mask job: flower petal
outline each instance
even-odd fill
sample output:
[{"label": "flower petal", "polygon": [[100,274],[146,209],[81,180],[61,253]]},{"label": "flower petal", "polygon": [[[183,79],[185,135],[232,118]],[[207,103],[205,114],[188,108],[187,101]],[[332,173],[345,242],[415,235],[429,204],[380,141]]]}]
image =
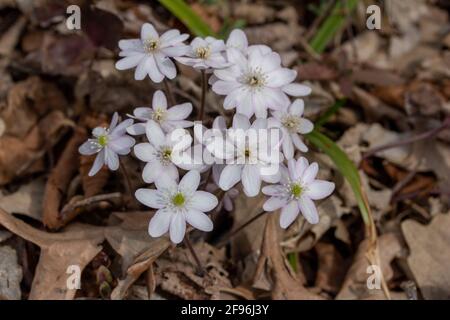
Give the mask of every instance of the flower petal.
[{"label": "flower petal", "polygon": [[149,120],[146,125],[146,134],[147,138],[151,144],[157,148],[161,147],[165,143],[166,139],[165,135],[161,128],[155,121],[151,120]]},{"label": "flower petal", "polygon": [[308,196],[302,195],[298,201],[298,203],[300,210],[307,221],[312,224],[317,224],[319,221],[319,216],[317,210],[317,209],[314,203]]},{"label": "flower petal", "polygon": [[145,182],[151,184],[149,183],[154,183],[160,176],[164,175],[163,172],[163,167],[159,161],[160,160],[154,159],[145,165],[142,173],[142,177],[144,181]]},{"label": "flower petal", "polygon": [[160,209],[165,207],[167,205],[165,204],[162,197],[160,191],[152,189],[149,189],[141,188],[137,190],[136,189],[135,195],[136,199],[143,204],[148,207],[156,209]]},{"label": "flower petal", "polygon": [[182,104],[176,105],[171,108],[170,107],[167,111],[167,119],[170,120],[183,120],[187,118],[191,113],[193,108],[191,103],[184,103]]},{"label": "flower petal", "polygon": [[287,204],[287,199],[285,198],[275,197],[271,197],[264,203],[263,208],[263,210],[269,212],[277,210],[283,207]]},{"label": "flower petal", "polygon": [[158,109],[166,110],[167,108],[167,99],[163,91],[162,90],[158,90],[153,94],[152,103],[152,107],[155,112]]},{"label": "flower petal", "polygon": [[315,162],[308,166],[308,167],[305,171],[302,177],[302,180],[305,185],[309,185],[310,183],[314,181],[315,177],[317,176],[318,170],[319,168],[317,163]]},{"label": "flower petal", "polygon": [[226,165],[222,172],[221,173],[219,181],[219,185],[222,190],[226,191],[230,189],[237,183],[241,180],[241,175],[243,167],[242,165]]},{"label": "flower petal", "polygon": [[292,159],[294,155],[294,146],[291,138],[289,134],[283,134],[282,146],[284,157],[285,155],[286,159]]},{"label": "flower petal", "polygon": [[307,152],[308,150],[308,148],[302,140],[299,135],[295,133],[291,133],[290,136],[293,142],[295,147],[299,150],[303,152]]},{"label": "flower petal", "polygon": [[169,231],[170,224],[172,217],[173,213],[167,210],[157,210],[156,212],[150,221],[148,228],[148,232],[150,236],[155,237],[159,237]]},{"label": "flower petal", "polygon": [[88,176],[93,176],[101,169],[104,164],[105,155],[105,151],[103,148],[97,155],[93,164],[93,165],[88,174]]},{"label": "flower petal", "polygon": [[125,70],[136,67],[141,61],[144,58],[145,54],[141,53],[135,53],[137,54],[130,55],[123,58],[117,61],[115,65],[116,69],[121,70]]},{"label": "flower petal", "polygon": [[140,135],[145,134],[145,123],[137,123],[127,127],[127,129],[126,130],[128,134],[133,135]]},{"label": "flower petal", "polygon": [[155,186],[156,186],[158,190],[172,191],[176,191],[178,186],[177,184],[177,180],[170,175],[162,174],[155,182]]},{"label": "flower petal", "polygon": [[148,23],[144,23],[142,26],[141,30],[141,34],[140,34],[142,42],[150,39],[154,39],[155,40],[159,39],[159,36],[152,24]]},{"label": "flower petal", "polygon": [[189,203],[189,208],[191,208],[199,210],[203,212],[207,212],[213,210],[218,204],[218,200],[216,196],[210,193],[203,191],[195,191]]},{"label": "flower petal", "polygon": [[102,148],[97,142],[96,139],[89,139],[81,145],[78,150],[80,154],[85,155],[92,155],[99,152]]},{"label": "flower petal", "polygon": [[297,76],[297,72],[291,69],[285,68],[278,68],[268,73],[266,78],[267,86],[274,88],[277,88],[288,84],[295,80],[296,76]]},{"label": "flower petal", "polygon": [[213,230],[213,223],[209,217],[204,213],[198,210],[190,209],[186,211],[186,221],[192,226],[197,229],[205,232],[209,232]]},{"label": "flower petal", "polygon": [[327,197],[333,192],[335,188],[335,184],[331,182],[322,180],[314,180],[313,182],[309,184],[307,189],[305,192],[306,195],[313,200],[319,200]]},{"label": "flower petal", "polygon": [[229,36],[226,42],[226,46],[236,48],[240,50],[246,50],[248,46],[248,42],[247,38],[245,34],[242,30],[238,29],[234,29],[229,35]]},{"label": "flower petal", "polygon": [[297,99],[289,106],[288,111],[290,114],[298,116],[302,116],[302,115],[304,111],[304,101],[301,99]]},{"label": "flower petal", "polygon": [[265,186],[262,188],[262,192],[266,195],[271,196],[281,197],[285,192],[284,193],[285,188],[283,185],[279,185],[279,184],[277,185],[271,185]]},{"label": "flower petal", "polygon": [[255,165],[245,165],[242,172],[242,182],[244,190],[244,193],[249,197],[253,197],[257,195],[259,193],[261,185],[261,179],[259,170],[259,166]]},{"label": "flower petal", "polygon": [[234,129],[238,129],[247,130],[250,128],[250,123],[249,118],[242,114],[235,114],[233,118],[232,128]]},{"label": "flower petal", "polygon": [[125,135],[123,136],[112,140],[108,143],[108,147],[109,147],[115,152],[120,155],[125,155],[129,153],[131,148],[135,143],[135,139],[129,136]]},{"label": "flower petal", "polygon": [[280,220],[280,224],[281,228],[285,229],[291,225],[292,223],[297,217],[299,213],[299,206],[297,202],[298,201],[292,200],[286,206],[285,205],[281,211]]},{"label": "flower petal", "polygon": [[176,77],[177,71],[175,65],[171,59],[163,56],[162,54],[158,53],[159,54],[155,54],[155,60],[158,67],[159,71],[169,79],[173,79]]},{"label": "flower petal", "polygon": [[151,54],[146,60],[145,66],[145,70],[148,74],[151,80],[156,83],[160,83],[164,79],[164,75],[162,74],[158,68],[156,63],[155,56]]},{"label": "flower petal", "polygon": [[305,85],[300,84],[296,83],[291,83],[284,86],[283,87],[283,91],[289,95],[294,96],[306,96],[310,94],[312,90],[311,89],[311,88]]},{"label": "flower petal", "polygon": [[200,181],[200,173],[196,170],[191,170],[184,175],[179,184],[179,189],[184,193],[191,194],[195,192],[198,188]]},{"label": "flower petal", "polygon": [[153,161],[156,157],[156,151],[154,147],[149,143],[140,143],[134,146],[134,152],[136,156],[139,160],[146,162],[149,162]]},{"label": "flower petal", "polygon": [[311,132],[312,130],[313,132],[314,127],[313,123],[309,120],[304,118],[301,118],[299,123],[299,127],[298,132],[301,134],[306,134]]},{"label": "flower petal", "polygon": [[117,154],[111,149],[109,148],[105,148],[105,157],[106,163],[109,169],[113,171],[117,170],[119,167],[119,158]]},{"label": "flower petal", "polygon": [[176,244],[180,243],[183,239],[185,234],[186,228],[186,223],[185,219],[183,215],[179,213],[176,213],[172,215],[170,225],[170,230],[169,232],[171,241]]},{"label": "flower petal", "polygon": [[222,95],[226,95],[233,91],[241,86],[240,82],[234,81],[229,81],[217,80],[212,86],[212,90],[217,94]]}]

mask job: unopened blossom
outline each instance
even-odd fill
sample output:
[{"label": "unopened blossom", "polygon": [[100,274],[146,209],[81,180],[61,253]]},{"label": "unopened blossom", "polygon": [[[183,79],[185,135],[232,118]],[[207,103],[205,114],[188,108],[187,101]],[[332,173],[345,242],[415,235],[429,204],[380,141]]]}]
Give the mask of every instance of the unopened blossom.
[{"label": "unopened blossom", "polygon": [[169,176],[172,180],[177,180],[179,176],[176,164],[180,164],[180,155],[192,144],[192,137],[183,129],[179,129],[175,130],[170,133],[165,134],[159,125],[154,120],[149,120],[146,124],[146,135],[149,142],[137,144],[134,148],[134,152],[137,158],[147,163],[144,168],[142,174],[143,180],[147,183],[152,183],[159,179],[162,176]]},{"label": "unopened blossom", "polygon": [[155,181],[156,190],[152,189],[138,189],[135,194],[138,201],[151,208],[158,209],[150,221],[148,229],[150,236],[155,237],[159,237],[169,232],[170,238],[173,243],[178,244],[183,240],[186,230],[186,223],[199,230],[209,232],[213,230],[213,224],[211,220],[205,213],[210,211],[216,207],[218,203],[217,199],[213,194],[203,191],[198,191],[200,180],[200,175],[198,171],[193,170],[186,173],[179,183],[165,175]]},{"label": "unopened blossom", "polygon": [[[241,114],[236,114],[233,118],[232,130],[228,129],[225,137],[212,138],[208,140],[207,148],[215,157],[225,161],[225,166],[220,174],[219,185],[222,190],[228,191],[240,181],[242,182],[244,193],[249,197],[254,197],[259,193],[262,181],[273,183],[279,182],[280,177],[279,170],[279,164],[284,159],[276,144],[280,141],[274,141],[267,131],[267,119],[256,119],[251,125],[248,118]],[[251,138],[256,136],[257,139]]]},{"label": "unopened blossom", "polygon": [[311,91],[309,87],[299,84],[293,83],[297,75],[296,71],[281,66],[281,59],[279,55],[266,46],[252,46],[247,49],[247,55],[238,49],[230,48],[227,51],[228,62],[232,65],[226,68],[214,71],[214,75],[218,80],[213,83],[212,90],[219,95],[225,95],[224,108],[228,110],[236,108],[237,112],[250,117],[254,114],[260,118],[267,118],[267,109],[279,110],[286,106],[290,103],[288,95],[295,96],[303,96],[308,95]]},{"label": "unopened blossom", "polygon": [[190,45],[190,51],[183,57],[179,57],[175,59],[183,64],[191,66],[197,69],[204,70],[211,69],[223,68],[228,65],[225,55],[226,46],[223,40],[219,40],[209,36],[203,39],[199,37],[194,38]]},{"label": "unopened blossom", "polygon": [[264,211],[274,211],[281,208],[280,225],[283,228],[287,228],[296,219],[300,212],[310,224],[315,224],[319,222],[319,216],[314,201],[328,197],[333,191],[335,187],[334,183],[323,180],[316,179],[318,171],[318,163],[309,164],[307,159],[301,157],[296,161],[292,159],[288,161],[288,169],[282,169],[282,177],[279,184],[275,185],[271,185],[263,187],[262,192],[270,197],[263,205]]},{"label": "unopened blossom", "polygon": [[135,143],[135,139],[126,134],[126,128],[130,126],[133,122],[133,119],[128,119],[118,124],[119,116],[115,112],[108,128],[100,127],[93,128],[92,135],[95,137],[89,139],[79,147],[79,153],[83,155],[92,155],[97,154],[93,165],[88,174],[90,176],[95,175],[105,163],[110,170],[117,170],[119,167],[119,155],[126,155],[131,152],[131,148]]},{"label": "unopened blossom", "polygon": [[193,108],[191,103],[184,103],[168,108],[166,97],[162,90],[158,90],[153,94],[152,104],[152,108],[146,107],[138,107],[133,112],[133,118],[141,122],[136,123],[127,128],[127,132],[132,135],[140,135],[145,133],[145,125],[148,120],[152,120],[156,122],[160,125],[164,132],[168,133],[177,128],[184,128],[191,127],[194,123],[191,121],[185,120],[191,113]]},{"label": "unopened blossom", "polygon": [[160,83],[166,77],[172,80],[176,75],[176,68],[174,63],[170,58],[176,58],[184,55],[189,51],[189,47],[183,43],[189,36],[188,34],[180,34],[179,30],[173,29],[166,31],[160,37],[151,23],[146,23],[141,27],[140,39],[135,39],[119,40],[119,47],[122,51],[118,54],[123,58],[116,63],[116,69],[121,70],[136,68],[134,76],[136,80],[142,80],[148,75],[153,82]]},{"label": "unopened blossom", "polygon": [[307,152],[309,150],[302,140],[299,134],[306,134],[311,132],[314,127],[313,123],[309,120],[302,117],[304,110],[304,101],[300,99],[296,99],[289,107],[284,110],[276,111],[272,111],[272,117],[268,119],[268,126],[280,128],[282,131],[282,148],[284,156],[288,159],[294,158],[294,147],[303,152]]}]

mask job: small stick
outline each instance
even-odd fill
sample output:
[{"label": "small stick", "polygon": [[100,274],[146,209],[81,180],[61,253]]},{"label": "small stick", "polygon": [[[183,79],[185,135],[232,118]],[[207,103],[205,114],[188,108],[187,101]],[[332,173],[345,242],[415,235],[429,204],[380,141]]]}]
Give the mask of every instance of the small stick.
[{"label": "small stick", "polygon": [[131,182],[127,171],[126,168],[123,163],[121,159],[119,157],[119,162],[122,173],[125,178],[127,185],[127,191],[129,195],[131,200],[133,199],[132,188]]},{"label": "small stick", "polygon": [[238,227],[233,231],[228,234],[224,239],[225,240],[220,241],[219,246],[219,247],[228,242],[233,237],[238,233],[265,214],[267,212],[263,210],[264,211],[262,211],[253,217],[251,218],[242,225]]},{"label": "small stick", "polygon": [[445,129],[450,126],[450,116],[448,116],[439,127],[433,129],[405,139],[401,141],[390,143],[380,146],[374,148],[370,150],[363,155],[363,159],[366,159],[374,155],[379,152],[389,149],[398,147],[425,139],[430,138],[436,135],[441,131]]},{"label": "small stick", "polygon": [[207,88],[207,75],[205,71],[203,70],[201,70],[202,84],[201,103],[200,107],[200,111],[199,115],[198,120],[201,121],[203,120],[205,104]]},{"label": "small stick", "polygon": [[189,239],[188,233],[187,235],[186,233],[184,240],[184,242],[186,246],[189,250],[194,259],[195,260],[198,267],[200,276],[205,276],[203,275],[207,274],[205,269],[201,263],[199,258],[196,253]]},{"label": "small stick", "polygon": [[170,102],[171,106],[174,106],[176,103],[174,95],[170,87],[170,85],[167,79],[165,77],[163,82],[165,90]]}]

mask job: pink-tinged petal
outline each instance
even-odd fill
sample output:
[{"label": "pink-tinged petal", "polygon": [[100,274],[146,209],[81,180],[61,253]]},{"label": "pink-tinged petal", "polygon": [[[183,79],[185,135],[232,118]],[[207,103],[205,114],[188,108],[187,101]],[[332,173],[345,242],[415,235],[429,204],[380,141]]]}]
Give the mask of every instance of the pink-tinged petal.
[{"label": "pink-tinged petal", "polygon": [[158,109],[166,110],[167,108],[167,100],[165,95],[163,91],[159,90],[156,90],[154,94],[152,100],[152,107],[155,112]]},{"label": "pink-tinged petal", "polygon": [[153,161],[156,157],[156,149],[149,143],[140,143],[134,146],[134,152],[136,156],[139,160],[146,162],[150,162]]},{"label": "pink-tinged petal", "polygon": [[299,150],[303,152],[307,152],[308,150],[308,148],[304,143],[298,134],[292,133],[290,136],[293,142],[295,147]]},{"label": "pink-tinged petal", "polygon": [[185,234],[186,228],[186,222],[183,214],[177,213],[176,213],[172,215],[172,216],[170,224],[170,230],[169,232],[171,241],[176,244],[180,243],[183,239]]},{"label": "pink-tinged petal", "polygon": [[284,92],[291,96],[306,96],[310,94],[312,90],[311,88],[305,85],[300,84],[296,83],[291,83],[286,85],[282,88]]},{"label": "pink-tinged petal", "polygon": [[294,115],[298,116],[302,116],[302,115],[304,111],[304,101],[301,99],[296,99],[289,107],[288,109],[288,113]]},{"label": "pink-tinged petal", "polygon": [[285,229],[290,226],[297,217],[299,213],[299,206],[297,202],[298,201],[292,200],[294,201],[290,201],[287,205],[282,208],[280,216],[280,224],[281,228]]},{"label": "pink-tinged petal", "polygon": [[137,123],[127,127],[127,129],[126,130],[128,134],[133,135],[141,135],[145,134],[145,123]]},{"label": "pink-tinged petal", "polygon": [[261,187],[261,179],[259,169],[260,168],[256,165],[245,165],[242,172],[242,184],[244,189],[244,193],[249,197],[253,197],[257,195],[258,195],[259,192]]},{"label": "pink-tinged petal", "polygon": [[277,210],[283,207],[287,204],[287,200],[286,198],[272,197],[265,202],[263,206],[263,210],[269,212]]},{"label": "pink-tinged petal", "polygon": [[109,147],[115,152],[120,155],[125,155],[129,153],[131,148],[135,143],[135,139],[126,135],[123,136],[112,140],[108,143],[108,147]]},{"label": "pink-tinged petal", "polygon": [[315,162],[308,166],[308,167],[305,171],[302,177],[302,181],[304,185],[308,185],[312,182],[313,182],[317,175],[318,171],[319,168],[317,163]]},{"label": "pink-tinged petal", "polygon": [[277,88],[286,85],[294,81],[297,75],[297,72],[293,70],[285,68],[280,68],[274,70],[267,74],[266,82],[268,87]]},{"label": "pink-tinged petal", "polygon": [[184,103],[182,104],[176,105],[171,108],[170,107],[167,111],[167,119],[170,120],[183,120],[187,118],[191,113],[193,108],[191,103]]},{"label": "pink-tinged petal", "polygon": [[317,210],[317,209],[314,203],[308,196],[302,195],[298,201],[298,203],[300,210],[307,221],[311,224],[317,224],[319,221],[319,216]]},{"label": "pink-tinged petal", "polygon": [[88,176],[93,176],[102,168],[104,164],[105,155],[105,151],[103,148],[97,155],[93,164],[93,165],[88,174]]},{"label": "pink-tinged petal", "polygon": [[159,237],[163,235],[167,232],[169,231],[170,224],[172,217],[173,213],[167,210],[157,210],[156,212],[150,221],[148,228],[148,232],[150,236],[155,237]]},{"label": "pink-tinged petal", "polygon": [[198,210],[190,209],[186,211],[186,221],[192,226],[197,229],[205,232],[209,232],[213,230],[213,223],[209,217],[204,213]]},{"label": "pink-tinged petal", "polygon": [[140,34],[142,42],[143,41],[149,40],[151,39],[155,40],[159,39],[159,36],[152,24],[148,23],[144,23],[142,26],[141,30],[141,34]]},{"label": "pink-tinged petal", "polygon": [[119,70],[125,70],[136,67],[141,61],[145,56],[145,54],[136,53],[125,57],[116,62],[115,67]]},{"label": "pink-tinged petal", "polygon": [[314,181],[308,185],[308,187],[305,192],[306,195],[313,200],[319,200],[327,197],[334,191],[335,185],[334,183],[328,181],[320,180],[316,180]]},{"label": "pink-tinged petal", "polygon": [[151,120],[149,120],[146,125],[146,134],[147,138],[151,144],[157,148],[165,144],[166,140],[165,134],[164,133],[161,128],[155,121]]},{"label": "pink-tinged petal", "polygon": [[299,123],[299,127],[298,132],[301,134],[306,134],[311,132],[312,130],[313,132],[314,127],[313,123],[309,120],[304,118],[301,118]]},{"label": "pink-tinged petal", "polygon": [[242,165],[226,165],[221,174],[220,177],[219,181],[219,185],[222,190],[226,191],[230,189],[237,183],[241,180],[241,175],[243,167]]},{"label": "pink-tinged petal", "polygon": [[195,170],[191,170],[184,175],[179,184],[179,188],[183,193],[190,194],[194,193],[198,188],[200,181],[200,174],[199,172]]},{"label": "pink-tinged petal", "polygon": [[158,190],[141,188],[137,190],[136,189],[135,195],[136,199],[141,203],[148,207],[156,209],[160,209],[165,207],[166,205],[161,194]]},{"label": "pink-tinged petal", "polygon": [[210,193],[203,191],[195,191],[192,197],[189,202],[189,208],[192,208],[203,212],[207,212],[213,210],[218,204],[218,200],[216,196]]}]

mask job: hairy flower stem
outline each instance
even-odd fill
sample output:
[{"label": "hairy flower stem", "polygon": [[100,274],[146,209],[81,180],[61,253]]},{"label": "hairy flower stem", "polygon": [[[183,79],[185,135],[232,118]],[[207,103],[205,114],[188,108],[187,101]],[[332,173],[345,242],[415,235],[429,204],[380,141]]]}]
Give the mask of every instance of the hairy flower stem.
[{"label": "hairy flower stem", "polygon": [[184,242],[186,246],[189,250],[193,257],[198,267],[199,272],[200,276],[205,276],[203,275],[207,274],[205,269],[201,263],[199,258],[196,253],[189,239],[189,237],[187,233],[184,239]]},{"label": "hairy flower stem", "polygon": [[175,97],[172,91],[168,80],[166,79],[168,78],[164,78],[163,82],[164,88],[169,99],[169,102],[171,106],[174,106],[176,104]]},{"label": "hairy flower stem", "polygon": [[130,201],[131,200],[134,198],[132,192],[131,180],[130,179],[127,171],[125,166],[120,158],[119,157],[119,162],[121,170],[122,173],[126,181],[127,187],[127,192],[130,197]]},{"label": "hairy flower stem", "polygon": [[200,107],[200,111],[199,115],[198,120],[201,121],[203,120],[205,104],[207,89],[208,91],[207,80],[207,75],[205,71],[203,69],[201,72],[202,84],[201,103]]}]

